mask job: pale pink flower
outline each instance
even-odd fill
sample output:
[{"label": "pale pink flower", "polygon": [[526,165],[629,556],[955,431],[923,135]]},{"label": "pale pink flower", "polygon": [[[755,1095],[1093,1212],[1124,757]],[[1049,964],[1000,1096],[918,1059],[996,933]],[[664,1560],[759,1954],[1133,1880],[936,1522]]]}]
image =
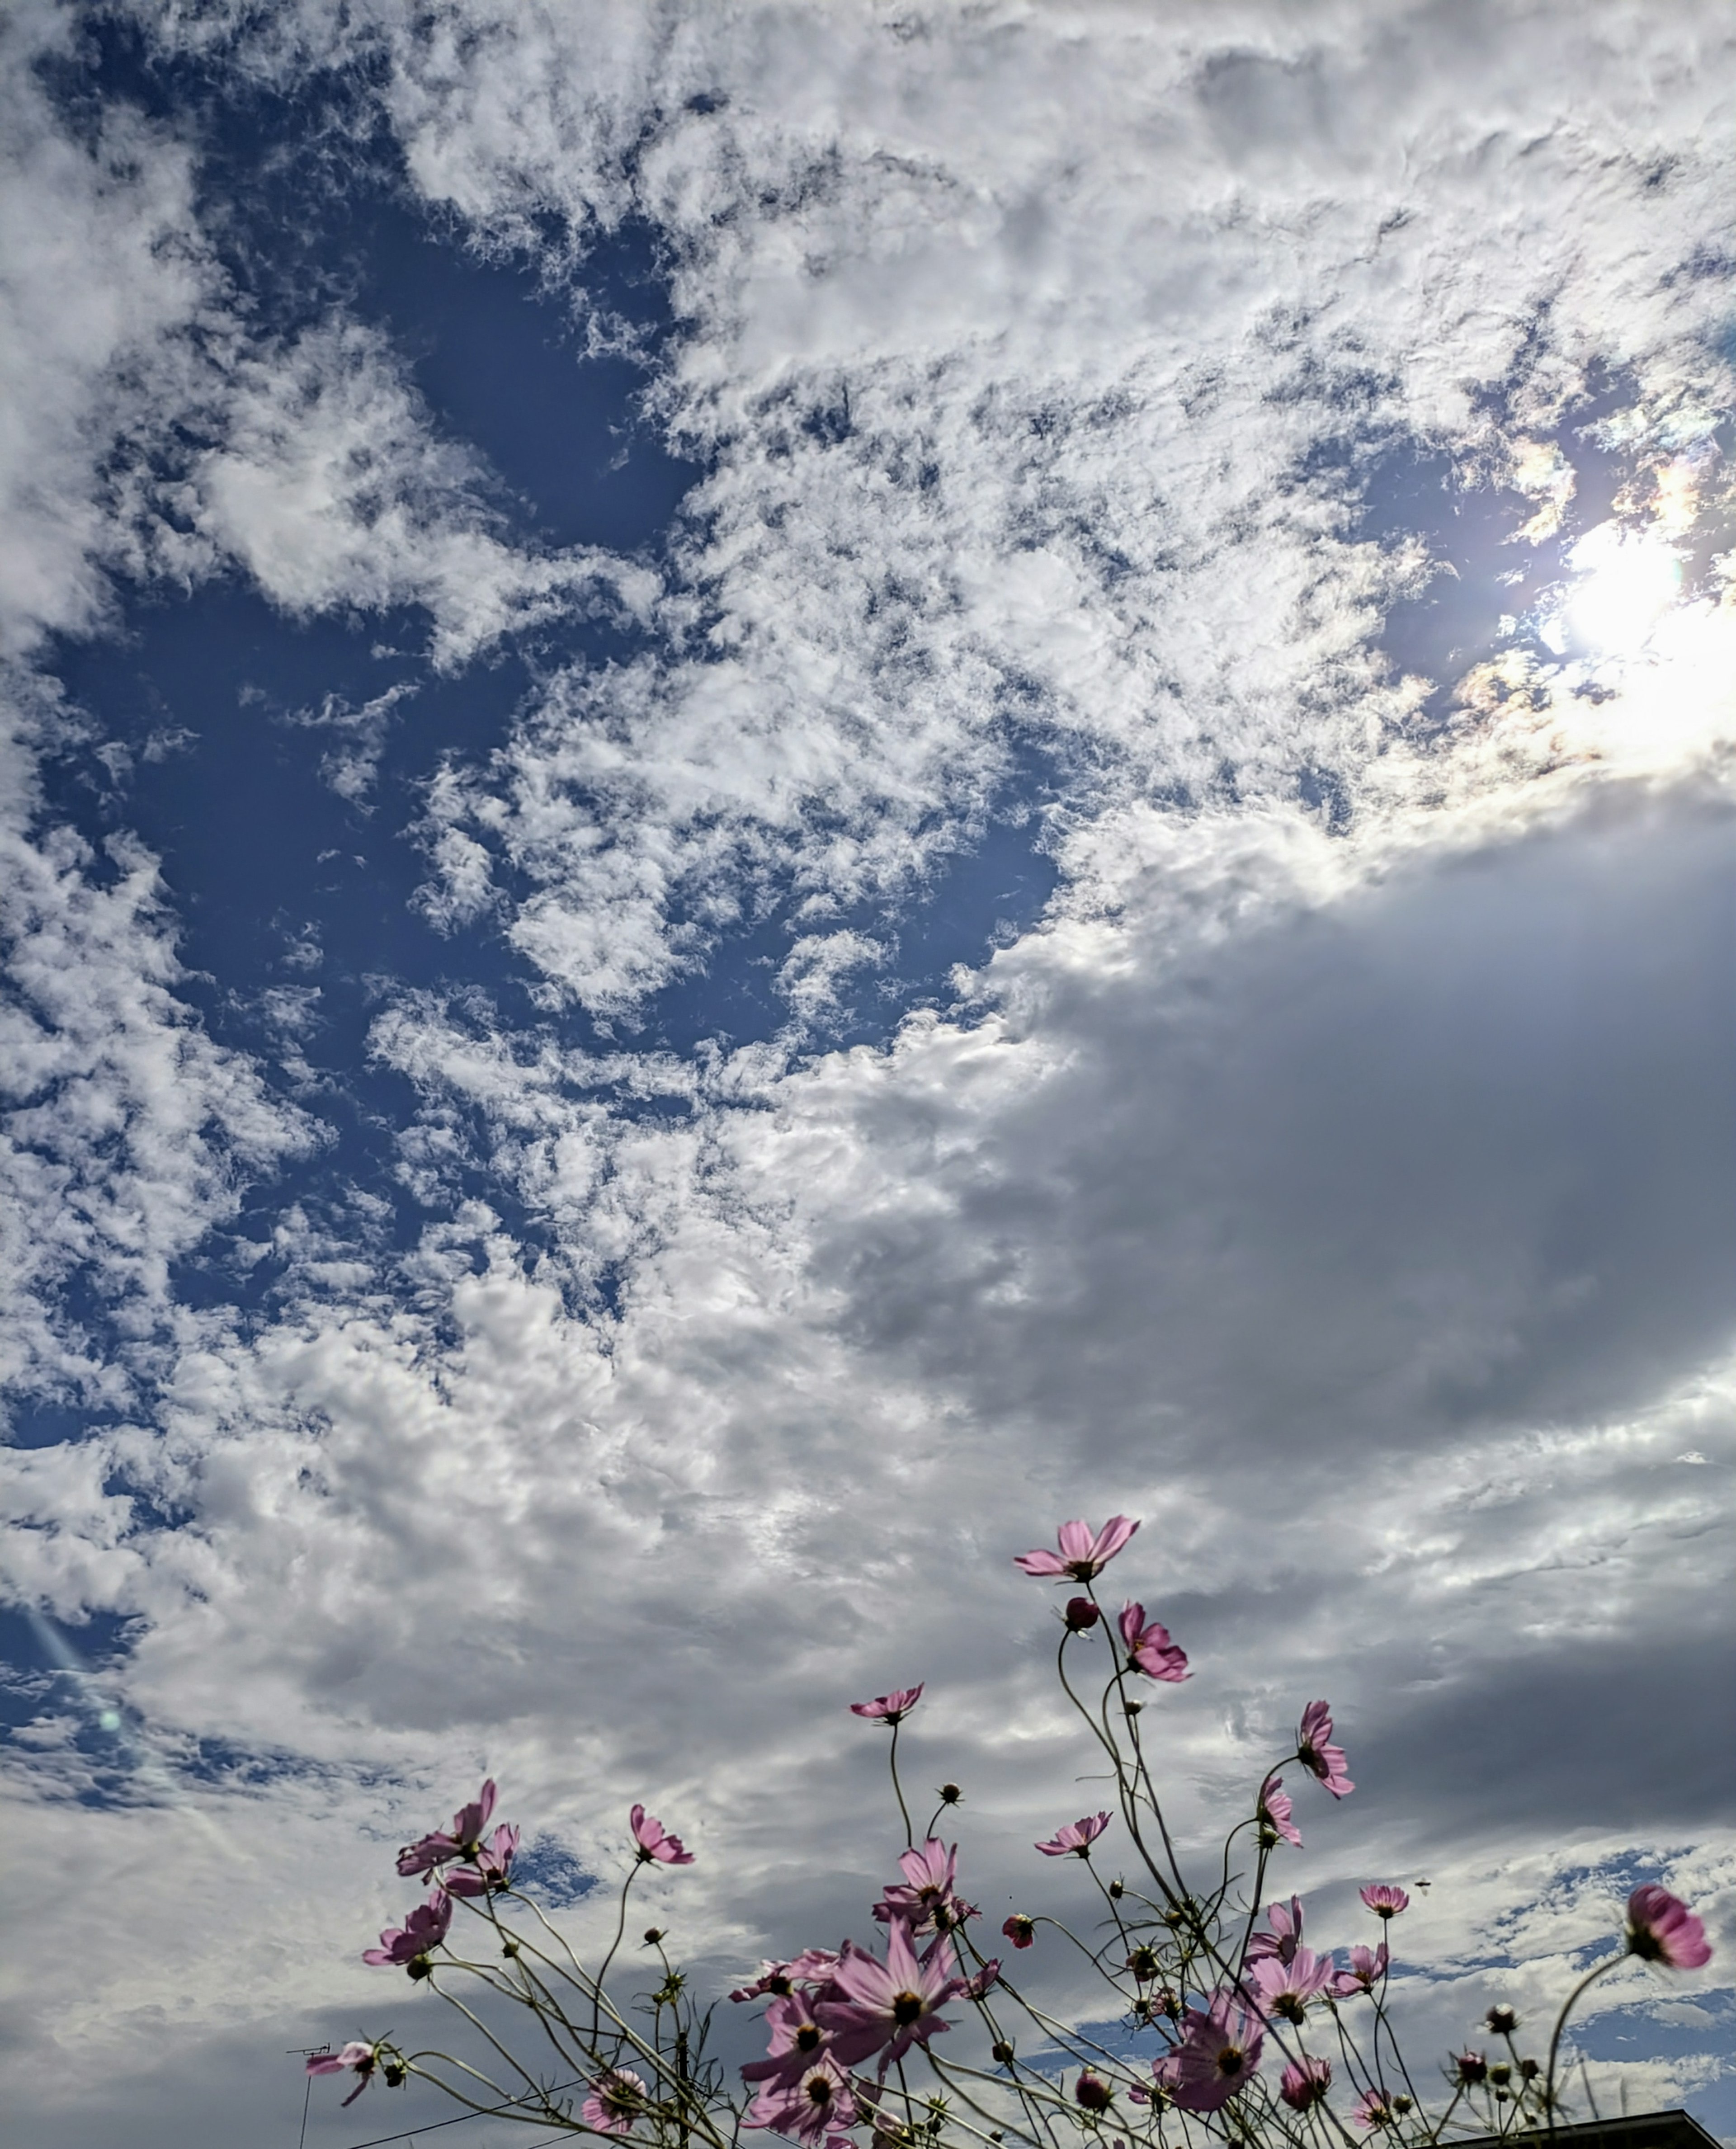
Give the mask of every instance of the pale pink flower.
[{"label": "pale pink flower", "polygon": [[953,1930],[976,1910],[957,1895],[955,1886],[957,1846],[946,1847],[938,1839],[929,1838],[920,1849],[910,1849],[898,1857],[904,1882],[888,1885],[873,1913],[880,1923],[900,1920],[918,1932],[937,1925],[942,1930]]},{"label": "pale pink flower", "polygon": [[1395,2116],[1389,2093],[1371,2086],[1360,2096],[1353,2110],[1352,2116],[1359,2126],[1369,2130],[1391,2125]]},{"label": "pale pink flower", "polygon": [[444,1885],[449,1892],[457,1896],[475,1897],[508,1886],[511,1864],[520,1845],[521,1831],[517,1826],[501,1823],[471,1854],[472,1861],[456,1865],[444,1876]]},{"label": "pale pink flower", "polygon": [[364,2042],[350,2042],[335,2052],[310,2056],[306,2061],[306,2075],[312,2076],[354,2069],[358,2077],[355,2089],[342,2101],[345,2108],[355,2101],[371,2080],[378,2062],[377,2047]]},{"label": "pale pink flower", "polygon": [[742,2068],[744,2080],[763,2081],[777,2073],[801,2072],[832,2041],[830,2031],[820,2025],[814,2015],[814,2004],[808,1996],[797,1990],[774,1999],[762,2019],[769,2034],[768,2056]]},{"label": "pale pink flower", "polygon": [[1287,1962],[1276,1955],[1266,1955],[1250,1963],[1248,1979],[1262,2015],[1279,2017],[1298,2026],[1304,2021],[1308,2002],[1330,1990],[1335,1974],[1331,1956],[1320,1957],[1306,1946],[1298,1945]]},{"label": "pale pink flower", "polygon": [[1118,1626],[1128,1653],[1128,1668],[1161,1682],[1180,1683],[1190,1677],[1185,1653],[1174,1643],[1166,1628],[1156,1621],[1146,1623],[1143,1604],[1129,1602],[1119,1617]]},{"label": "pale pink flower", "polygon": [[1335,1798],[1343,1798],[1355,1789],[1346,1772],[1346,1756],[1341,1749],[1331,1743],[1334,1726],[1327,1702],[1321,1700],[1309,1704],[1303,1712],[1298,1734],[1297,1759],[1313,1773]]},{"label": "pale pink flower", "polygon": [[477,1847],[496,1803],[496,1784],[491,1778],[484,1782],[477,1799],[460,1808],[454,1817],[450,1832],[431,1832],[398,1853],[397,1870],[405,1877],[412,1877],[452,1860],[472,1855]]},{"label": "pale pink flower", "polygon": [[925,1681],[908,1689],[896,1689],[868,1701],[850,1704],[850,1712],[863,1718],[895,1725],[911,1712],[924,1691]]},{"label": "pale pink flower", "polygon": [[635,2118],[647,2109],[646,2084],[642,2077],[632,2070],[620,2069],[607,2071],[593,2081],[591,2094],[581,2106],[581,2116],[585,2125],[605,2134],[621,2136],[631,2132]]},{"label": "pale pink flower", "polygon": [[745,2123],[749,2127],[767,2129],[797,2139],[812,2149],[827,2141],[842,2136],[860,2116],[850,2082],[830,2052],[823,2052],[814,2062],[799,2071],[778,2074],[767,2080],[756,2096]]},{"label": "pale pink flower", "polygon": [[1258,1812],[1262,1834],[1269,1833],[1273,1840],[1281,1839],[1295,1847],[1301,1847],[1302,1839],[1293,1819],[1293,1804],[1288,1794],[1282,1789],[1282,1779],[1276,1774],[1268,1777],[1259,1794]]},{"label": "pale pink flower", "polygon": [[950,1938],[940,1935],[919,1959],[904,1926],[895,1922],[888,1930],[887,1960],[883,1964],[869,1952],[851,1946],[842,1953],[833,1973],[830,1994],[816,2003],[817,2017],[834,2033],[834,2050],[842,2066],[853,2066],[879,2051],[883,2071],[916,2043],[949,2027],[936,2011],[963,1988]]},{"label": "pale pink flower", "polygon": [[1389,1965],[1388,1950],[1384,1942],[1373,1950],[1358,1945],[1350,1950],[1350,1968],[1335,1974],[1330,1988],[1335,1998],[1347,1998],[1370,1992],[1386,1976]]},{"label": "pale pink flower", "polygon": [[1711,1960],[1713,1950],[1706,1939],[1702,1921],[1681,1900],[1657,1884],[1644,1884],[1634,1890],[1628,1900],[1628,1950],[1646,1960],[1682,1970],[1701,1968]]},{"label": "pale pink flower", "polygon": [[1288,1905],[1275,1902],[1268,1906],[1266,1913],[1269,1930],[1254,1935],[1246,1949],[1249,1960],[1274,1955],[1285,1964],[1291,1960],[1301,1942],[1304,1915],[1299,1897],[1292,1895]]},{"label": "pale pink flower", "polygon": [[388,1928],[380,1933],[380,1946],[365,1950],[362,1959],[370,1965],[405,1965],[413,1978],[426,1976],[429,1967],[426,1958],[445,1940],[452,1916],[451,1901],[442,1885],[434,1884],[425,1903],[411,1910],[402,1928]]},{"label": "pale pink flower", "polygon": [[630,1828],[637,1846],[637,1856],[642,1862],[657,1862],[672,1865],[686,1865],[694,1862],[692,1855],[687,1853],[680,1839],[665,1831],[660,1821],[647,1814],[643,1805],[636,1804],[630,1811]]},{"label": "pale pink flower", "polygon": [[1077,1519],[1062,1523],[1058,1532],[1059,1553],[1039,1548],[1016,1557],[1014,1563],[1032,1577],[1089,1581],[1122,1549],[1140,1526],[1139,1522],[1119,1516],[1111,1517],[1094,1537],[1086,1523]]},{"label": "pale pink flower", "polygon": [[1100,1812],[1094,1816],[1085,1816],[1059,1829],[1053,1838],[1034,1846],[1044,1855],[1054,1857],[1071,1854],[1087,1859],[1089,1855],[1089,1845],[1110,1825],[1110,1815],[1106,1812]]},{"label": "pale pink flower", "polygon": [[1406,1890],[1389,1884],[1373,1884],[1361,1888],[1361,1899],[1366,1905],[1384,1921],[1403,1912],[1408,1906],[1410,1899]]},{"label": "pale pink flower", "polygon": [[1233,1993],[1219,1990],[1204,2011],[1190,2010],[1184,2018],[1182,2041],[1169,2056],[1172,2080],[1167,2083],[1178,2108],[1199,2112],[1217,2110],[1254,2076],[1262,2048],[1263,2031],[1258,2016]]},{"label": "pale pink flower", "polygon": [[966,1996],[974,2001],[981,2001],[999,1980],[1001,1965],[999,1959],[988,1959],[974,1975],[966,1980],[963,1988]]},{"label": "pale pink flower", "polygon": [[1286,2066],[1281,2078],[1279,2093],[1282,2101],[1299,2114],[1326,2099],[1332,2077],[1331,2064],[1323,2057],[1305,2054]]}]

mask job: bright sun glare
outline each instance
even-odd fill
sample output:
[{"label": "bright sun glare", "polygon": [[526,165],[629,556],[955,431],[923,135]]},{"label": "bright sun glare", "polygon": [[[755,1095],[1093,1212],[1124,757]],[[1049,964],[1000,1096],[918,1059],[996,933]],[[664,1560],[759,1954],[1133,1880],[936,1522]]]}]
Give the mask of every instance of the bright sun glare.
[{"label": "bright sun glare", "polygon": [[1682,571],[1677,551],[1660,541],[1609,522],[1592,530],[1572,547],[1569,560],[1575,582],[1561,617],[1572,639],[1613,655],[1638,653],[1680,594]]}]

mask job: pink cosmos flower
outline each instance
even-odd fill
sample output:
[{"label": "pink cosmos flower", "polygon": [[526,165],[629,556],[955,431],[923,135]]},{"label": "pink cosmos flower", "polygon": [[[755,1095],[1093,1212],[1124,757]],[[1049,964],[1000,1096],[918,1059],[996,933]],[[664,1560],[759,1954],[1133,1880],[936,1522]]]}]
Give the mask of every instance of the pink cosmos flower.
[{"label": "pink cosmos flower", "polygon": [[850,1704],[850,1712],[863,1718],[895,1725],[911,1712],[924,1691],[925,1681],[908,1689],[897,1689],[869,1701]]},{"label": "pink cosmos flower", "polygon": [[920,1850],[910,1849],[898,1857],[904,1882],[888,1885],[873,1914],[881,1924],[903,1920],[914,1933],[931,1929],[952,1930],[976,1913],[975,1907],[961,1900],[955,1890],[957,1845],[947,1847],[938,1839],[929,1838]]},{"label": "pink cosmos flower", "polygon": [[1346,1757],[1341,1749],[1330,1744],[1334,1726],[1328,1704],[1321,1700],[1308,1704],[1303,1713],[1299,1730],[1297,1759],[1313,1773],[1335,1798],[1341,1799],[1355,1789],[1346,1772]]},{"label": "pink cosmos flower", "polygon": [[730,1993],[732,2001],[747,2001],[769,1994],[780,1996],[788,1994],[798,1985],[823,1983],[828,1978],[838,1958],[834,1951],[809,1949],[791,1961],[763,1961],[758,1979]]},{"label": "pink cosmos flower", "polygon": [[1110,1825],[1110,1815],[1106,1812],[1100,1812],[1094,1816],[1085,1816],[1059,1829],[1054,1838],[1034,1845],[1043,1855],[1056,1857],[1071,1853],[1086,1859],[1089,1855],[1089,1845]]},{"label": "pink cosmos flower", "polygon": [[1004,1936],[1009,1940],[1016,1950],[1028,1949],[1034,1944],[1035,1932],[1034,1921],[1027,1914],[1014,1914],[1005,1920],[1001,1930]]},{"label": "pink cosmos flower", "polygon": [[608,2071],[594,2080],[591,2092],[581,2106],[581,2116],[585,2125],[606,2135],[623,2136],[631,2132],[635,2118],[646,2109],[646,2081],[632,2070],[621,2069]]},{"label": "pink cosmos flower", "polygon": [[641,1862],[657,1862],[672,1865],[686,1865],[694,1862],[692,1855],[686,1852],[680,1838],[667,1833],[656,1818],[649,1815],[642,1805],[636,1804],[630,1811],[630,1828],[637,1846],[637,1855]]},{"label": "pink cosmos flower", "polygon": [[1304,2020],[1308,2002],[1330,1989],[1336,1974],[1331,1956],[1319,1957],[1311,1949],[1298,1945],[1287,1962],[1274,1954],[1262,1956],[1250,1963],[1249,1981],[1260,2013],[1269,2018],[1275,2016],[1299,2026]]},{"label": "pink cosmos flower", "polygon": [[842,1953],[833,1973],[830,1996],[816,2002],[817,2017],[833,2035],[833,2048],[839,2063],[848,2067],[879,2051],[882,2070],[900,2059],[911,2046],[949,2027],[936,2011],[963,1988],[950,1937],[940,1935],[919,1959],[904,1926],[895,1922],[888,1930],[887,1960],[883,1964],[871,1953],[852,1946]]},{"label": "pink cosmos flower", "polygon": [[770,2036],[767,2058],[749,2064],[742,2070],[744,2080],[762,2081],[778,2074],[801,2073],[831,2042],[831,2032],[816,2020],[813,2001],[803,1993],[794,1991],[773,2000],[762,2019]]},{"label": "pink cosmos flower", "polygon": [[828,2051],[805,2068],[769,2078],[756,2096],[745,2123],[749,2127],[767,2129],[797,2139],[811,2149],[827,2141],[840,2138],[861,2116],[848,2078]]},{"label": "pink cosmos flower", "polygon": [[1118,1625],[1128,1653],[1128,1668],[1163,1682],[1180,1683],[1190,1677],[1185,1653],[1174,1643],[1166,1628],[1158,1622],[1145,1623],[1144,1606],[1130,1601],[1119,1616]]},{"label": "pink cosmos flower", "polygon": [[1325,2058],[1305,2054],[1285,2067],[1280,2082],[1279,2094],[1282,2101],[1297,2113],[1306,2112],[1311,2106],[1324,2101],[1329,2091],[1333,2072],[1330,2063]]},{"label": "pink cosmos flower", "polygon": [[1184,2020],[1182,2041],[1169,2057],[1172,2080],[1166,2083],[1179,2109],[1198,2112],[1216,2111],[1251,2078],[1256,2068],[1263,2044],[1263,2031],[1258,2016],[1230,1991],[1218,1991],[1205,2011],[1190,2010]]},{"label": "pink cosmos flower", "polygon": [[1334,1998],[1348,1998],[1369,1992],[1386,1976],[1389,1965],[1388,1950],[1384,1942],[1373,1950],[1357,1945],[1350,1950],[1350,1967],[1334,1975],[1330,1989]]},{"label": "pink cosmos flower", "polygon": [[1113,2092],[1108,2083],[1088,2068],[1081,2071],[1074,2086],[1074,2098],[1082,2109],[1095,2113],[1100,2113],[1109,2109],[1113,2101]]},{"label": "pink cosmos flower", "polygon": [[1303,1841],[1293,1819],[1293,1802],[1282,1788],[1282,1778],[1275,1774],[1268,1777],[1261,1788],[1258,1801],[1258,1817],[1262,1835],[1269,1833],[1273,1840],[1282,1840],[1299,1848]]},{"label": "pink cosmos flower", "polygon": [[1089,1582],[1122,1549],[1140,1526],[1139,1522],[1119,1516],[1111,1517],[1094,1537],[1086,1523],[1077,1519],[1062,1523],[1058,1532],[1059,1553],[1039,1548],[1016,1557],[1014,1563],[1030,1576]]},{"label": "pink cosmos flower", "polygon": [[981,2001],[999,1980],[1001,1965],[999,1959],[988,1959],[974,1975],[966,1980],[963,1988],[966,1996],[974,2001]]},{"label": "pink cosmos flower", "polygon": [[375,2046],[360,2042],[350,2042],[335,2052],[314,2055],[307,2058],[305,2073],[310,2076],[354,2069],[358,2077],[356,2086],[343,2101],[343,2109],[355,2101],[371,2080],[379,2059]]},{"label": "pink cosmos flower", "polygon": [[1303,1914],[1300,1897],[1292,1895],[1288,1905],[1275,1902],[1267,1907],[1268,1931],[1255,1934],[1248,1944],[1247,1956],[1250,1960],[1272,1955],[1286,1964],[1291,1960],[1301,1943]]},{"label": "pink cosmos flower", "polygon": [[1405,1890],[1395,1885],[1385,1884],[1375,1884],[1361,1888],[1361,1900],[1385,1922],[1408,1908],[1410,1898]]},{"label": "pink cosmos flower", "polygon": [[491,1778],[484,1782],[477,1799],[460,1808],[454,1817],[450,1832],[431,1832],[400,1851],[396,1867],[401,1876],[412,1877],[450,1860],[472,1854],[476,1848],[496,1803],[496,1784]]},{"label": "pink cosmos flower", "polygon": [[1360,2096],[1353,2110],[1352,2116],[1359,2126],[1369,2130],[1390,2125],[1395,2117],[1389,2094],[1379,2088],[1371,2087]]},{"label": "pink cosmos flower", "polygon": [[487,1839],[476,1846],[470,1856],[474,1861],[456,1865],[445,1875],[443,1885],[455,1896],[474,1897],[504,1888],[509,1884],[511,1863],[519,1846],[521,1834],[519,1827],[501,1823]]},{"label": "pink cosmos flower", "polygon": [[1644,1960],[1683,1970],[1702,1967],[1711,1960],[1713,1950],[1706,1940],[1703,1923],[1679,1899],[1656,1884],[1645,1884],[1635,1889],[1628,1900],[1628,1950]]},{"label": "pink cosmos flower", "polygon": [[427,1955],[444,1940],[452,1917],[451,1900],[444,1887],[437,1882],[431,1887],[425,1902],[411,1910],[403,1927],[385,1929],[380,1935],[380,1946],[364,1951],[363,1961],[375,1966],[403,1965],[414,1978],[428,1975]]}]

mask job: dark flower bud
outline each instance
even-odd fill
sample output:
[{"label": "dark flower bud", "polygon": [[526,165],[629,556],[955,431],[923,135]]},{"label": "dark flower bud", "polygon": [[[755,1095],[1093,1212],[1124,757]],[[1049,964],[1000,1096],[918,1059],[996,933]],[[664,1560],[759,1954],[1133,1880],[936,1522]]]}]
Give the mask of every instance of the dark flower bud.
[{"label": "dark flower bud", "polygon": [[1496,2102],[1503,2104],[1510,2100],[1509,2091],[1504,2087],[1497,2087],[1492,2093]]},{"label": "dark flower bud", "polygon": [[1121,1880],[1116,1879],[1109,1883],[1107,1892],[1112,1900],[1120,1900],[1125,1893],[1125,1887]]},{"label": "dark flower bud", "polygon": [[1088,2070],[1081,2073],[1074,2084],[1074,2093],[1076,2102],[1084,2110],[1098,2113],[1107,2110],[1112,2101],[1112,2092],[1105,2082]]},{"label": "dark flower bud", "polygon": [[385,2066],[383,2077],[387,2087],[398,2087],[403,2086],[406,2079],[406,2070],[402,2065],[394,2062],[389,2062]]},{"label": "dark flower bud", "polygon": [[1519,2026],[1519,2019],[1515,2011],[1508,2006],[1497,2006],[1489,2009],[1486,2016],[1486,2021],[1489,2029],[1497,2035],[1511,2036]]},{"label": "dark flower bud", "polygon": [[1126,1968],[1140,1981],[1148,1980],[1158,1973],[1159,1959],[1155,1949],[1142,1945],[1133,1950],[1126,1959]]},{"label": "dark flower bud", "polygon": [[520,1951],[520,1945],[515,1940],[508,1939],[503,1942],[501,1951],[504,1957],[510,1958],[516,1957]]},{"label": "dark flower bud", "polygon": [[1456,2057],[1456,2079],[1461,2086],[1470,2086],[1480,2084],[1487,2079],[1488,2070],[1487,2059],[1482,2053],[1467,2050]]},{"label": "dark flower bud", "polygon": [[1159,2012],[1172,2021],[1180,2020],[1182,2011],[1181,2004],[1178,1995],[1170,1988],[1164,1986],[1151,1996],[1151,2003]]},{"label": "dark flower bud", "polygon": [[1540,2071],[1539,2063],[1533,2058],[1525,2058],[1521,2061],[1519,2069],[1522,2078],[1527,2082],[1534,2081]]},{"label": "dark flower bud", "polygon": [[1011,2042],[1003,2040],[995,2042],[991,2047],[991,2056],[997,2064],[1009,2064],[1014,2057],[1014,2047]]},{"label": "dark flower bud", "polygon": [[661,1942],[664,1936],[664,1930],[653,1926],[645,1930],[643,1939],[646,1945],[655,1945]]},{"label": "dark flower bud", "polygon": [[419,1956],[413,1959],[407,1965],[408,1975],[414,1982],[425,1980],[431,1975],[432,1966],[425,1956]]},{"label": "dark flower bud", "polygon": [[1185,1913],[1179,1905],[1171,1905],[1162,1914],[1164,1922],[1173,1928],[1180,1926],[1184,1921]]},{"label": "dark flower bud", "polygon": [[1124,1714],[1130,1718],[1135,1717],[1143,1711],[1144,1703],[1134,1699],[1126,1699],[1123,1704]]},{"label": "dark flower bud", "polygon": [[954,1805],[960,1802],[962,1796],[960,1788],[955,1784],[949,1782],[939,1787],[938,1795],[942,1804]]},{"label": "dark flower bud", "polygon": [[1492,2066],[1489,2071],[1490,2080],[1496,2084],[1503,2086],[1511,2081],[1512,2069],[1507,2063],[1500,2062]]},{"label": "dark flower bud", "polygon": [[1401,2116],[1408,2113],[1412,2108],[1412,2101],[1409,2096],[1401,2093],[1394,2096],[1392,2101],[1392,2110],[1396,2115]]},{"label": "dark flower bud", "polygon": [[1088,1631],[1099,1623],[1101,1617],[1100,1608],[1089,1599],[1083,1597],[1075,1597],[1068,1601],[1064,1616],[1069,1632],[1081,1633]]}]

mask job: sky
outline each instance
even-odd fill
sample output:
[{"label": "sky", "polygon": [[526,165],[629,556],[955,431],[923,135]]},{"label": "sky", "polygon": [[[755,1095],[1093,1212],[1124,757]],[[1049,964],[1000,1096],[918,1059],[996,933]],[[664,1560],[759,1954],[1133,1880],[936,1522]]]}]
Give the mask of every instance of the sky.
[{"label": "sky", "polygon": [[[358,1956],[409,1905],[390,1854],[496,1774],[547,1897],[593,1934],[642,1799],[698,1854],[647,1893],[708,1992],[772,1951],[858,1935],[901,1840],[860,1697],[926,1679],[906,1745],[914,1781],[957,1780],[966,1891],[994,1916],[1072,1901],[1032,1842],[1099,1799],[1047,1681],[1052,1607],[1009,1562],[1069,1516],[1144,1519],[1115,1577],[1174,1630],[1195,1676],[1162,1698],[1165,1764],[1185,1839],[1205,1843],[1318,1694],[1331,1697],[1358,1791],[1305,1807],[1293,1887],[1326,1941],[1360,1939],[1359,1883],[1419,1878],[1398,1984],[1425,2065],[1500,1998],[1536,2022],[1653,1878],[1701,1908],[1718,1956],[1673,1984],[1638,1968],[1595,1988],[1577,2041],[1609,2105],[1687,2106],[1736,2141],[1736,1654],[1731,1635],[1736,1406],[1736,28],[1698,0],[1049,1],[14,3],[0,19],[0,1709],[13,1852],[1,1881],[0,2138],[66,2149],[290,2141],[304,2111],[299,2046],[425,2025],[425,2003]],[[305,2139],[336,2147],[444,2116],[430,2092],[340,2109],[316,2084]]]}]

